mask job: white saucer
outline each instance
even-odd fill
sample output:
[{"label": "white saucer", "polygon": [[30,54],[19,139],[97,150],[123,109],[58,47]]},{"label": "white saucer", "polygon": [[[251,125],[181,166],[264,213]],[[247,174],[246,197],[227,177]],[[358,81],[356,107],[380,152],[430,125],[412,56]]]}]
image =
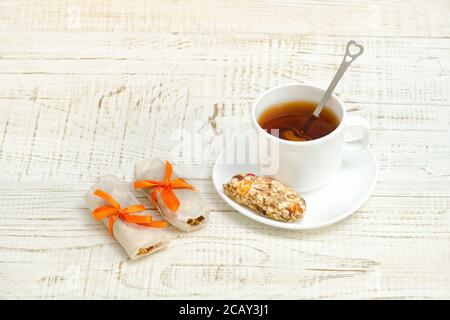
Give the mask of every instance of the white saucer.
[{"label": "white saucer", "polygon": [[213,182],[216,189],[220,196],[233,208],[242,214],[261,223],[280,228],[289,229],[312,229],[327,226],[335,223],[349,216],[365,203],[374,189],[376,182],[376,161],[372,153],[369,150],[355,153],[345,153],[343,161],[340,170],[336,173],[328,184],[316,190],[299,194],[304,197],[306,204],[306,213],[302,220],[291,223],[276,221],[265,217],[256,213],[250,209],[237,203],[226,196],[223,191],[223,184],[229,181],[231,177],[239,173],[253,173],[258,175],[259,170],[256,164],[225,164],[223,160],[225,151],[220,154],[214,165],[212,175]]}]

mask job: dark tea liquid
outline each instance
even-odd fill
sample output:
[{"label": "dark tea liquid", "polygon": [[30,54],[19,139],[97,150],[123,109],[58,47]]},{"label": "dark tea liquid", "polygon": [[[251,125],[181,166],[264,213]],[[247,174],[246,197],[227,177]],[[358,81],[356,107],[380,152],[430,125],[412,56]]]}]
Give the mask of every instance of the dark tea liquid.
[{"label": "dark tea liquid", "polygon": [[[258,121],[259,125],[269,133],[274,129],[280,129],[279,138],[291,141],[301,141],[292,134],[292,130],[283,130],[281,129],[294,128],[300,131],[304,128],[304,126],[311,116],[316,108],[317,104],[313,102],[301,101],[289,101],[270,106],[259,116]],[[337,128],[339,124],[339,119],[326,105],[320,114],[319,118],[315,119],[305,133],[311,140],[317,139],[327,135]]]}]

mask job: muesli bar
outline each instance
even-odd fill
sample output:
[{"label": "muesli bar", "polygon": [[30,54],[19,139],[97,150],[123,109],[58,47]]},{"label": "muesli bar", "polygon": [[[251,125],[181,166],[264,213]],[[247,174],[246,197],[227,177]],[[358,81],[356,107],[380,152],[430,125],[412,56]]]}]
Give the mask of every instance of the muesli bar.
[{"label": "muesli bar", "polygon": [[230,181],[222,186],[226,195],[237,202],[250,208],[264,216],[275,220],[287,222],[292,222],[302,218],[306,210],[306,205],[305,200],[294,191],[280,183],[280,182],[269,177],[261,177],[250,173],[244,174],[241,173],[232,177]]}]

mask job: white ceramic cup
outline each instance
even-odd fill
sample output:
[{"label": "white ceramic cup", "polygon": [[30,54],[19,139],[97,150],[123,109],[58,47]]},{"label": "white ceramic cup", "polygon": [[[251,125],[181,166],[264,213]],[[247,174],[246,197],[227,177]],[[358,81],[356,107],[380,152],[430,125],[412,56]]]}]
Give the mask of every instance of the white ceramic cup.
[{"label": "white ceramic cup", "polygon": [[[350,116],[346,114],[345,106],[339,98],[333,94],[326,105],[339,118],[340,123],[334,131],[327,135],[318,139],[300,142],[283,140],[270,134],[260,127],[258,119],[262,112],[274,104],[289,101],[308,101],[318,103],[325,92],[320,88],[299,84],[287,84],[272,88],[261,94],[252,107],[251,116],[253,125],[258,134],[259,138],[268,139],[277,145],[278,158],[271,153],[272,161],[278,161],[276,173],[269,175],[282,183],[292,187],[299,191],[310,191],[320,187],[327,183],[338,170],[341,164],[344,152],[358,152],[367,148],[369,141],[369,123],[365,118],[357,116]],[[361,135],[358,139],[350,141],[344,141],[344,129],[349,127],[357,128]]]}]

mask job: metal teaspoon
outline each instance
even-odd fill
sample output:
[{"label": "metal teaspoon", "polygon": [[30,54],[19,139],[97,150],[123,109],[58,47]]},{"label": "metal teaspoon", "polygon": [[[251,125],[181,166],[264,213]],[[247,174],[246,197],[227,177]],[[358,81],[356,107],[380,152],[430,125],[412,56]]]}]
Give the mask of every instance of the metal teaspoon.
[{"label": "metal teaspoon", "polygon": [[[324,107],[328,101],[336,86],[351,63],[364,52],[364,48],[361,44],[357,44],[354,40],[350,40],[347,44],[345,54],[342,61],[340,66],[335,75],[329,86],[322,97],[319,103],[315,109],[313,113],[308,120],[300,130],[292,127],[284,128],[280,128],[280,134],[289,140],[303,141],[312,140],[306,133],[313,123],[319,116]],[[356,48],[358,52],[351,53],[352,48]]]}]

